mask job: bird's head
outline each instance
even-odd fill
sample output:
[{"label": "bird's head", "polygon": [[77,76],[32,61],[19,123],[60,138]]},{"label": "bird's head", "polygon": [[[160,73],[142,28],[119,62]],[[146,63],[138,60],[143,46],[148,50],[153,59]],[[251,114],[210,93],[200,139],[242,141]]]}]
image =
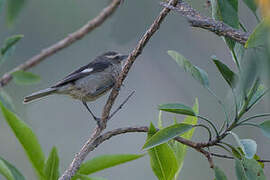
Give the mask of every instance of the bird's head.
[{"label": "bird's head", "polygon": [[113,51],[107,51],[109,52],[105,52],[102,56],[104,58],[105,58],[113,63],[120,63],[127,59],[128,55],[124,55],[120,53]]}]

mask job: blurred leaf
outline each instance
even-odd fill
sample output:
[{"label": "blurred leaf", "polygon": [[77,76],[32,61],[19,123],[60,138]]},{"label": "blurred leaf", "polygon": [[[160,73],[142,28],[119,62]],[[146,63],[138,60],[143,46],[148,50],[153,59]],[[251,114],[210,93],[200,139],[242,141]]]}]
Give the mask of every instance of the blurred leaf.
[{"label": "blurred leaf", "polygon": [[2,12],[3,4],[4,4],[4,0],[0,0],[0,14]]},{"label": "blurred leaf", "polygon": [[255,141],[251,139],[241,139],[240,142],[241,142],[243,151],[246,157],[246,158],[250,159],[253,158],[257,151],[257,145]]},{"label": "blurred leaf", "polygon": [[255,141],[251,139],[239,139],[238,135],[232,132],[230,132],[233,136],[238,144],[240,146],[244,153],[246,158],[251,159],[253,158],[257,151],[257,145]]},{"label": "blurred leaf", "polygon": [[266,178],[265,176],[262,168],[255,159],[249,159],[243,158],[245,159],[241,160],[236,159],[235,162],[235,167],[236,175],[238,180],[266,180]]},{"label": "blurred leaf", "polygon": [[[179,168],[176,174],[176,180],[182,168],[184,163],[184,159],[186,155],[186,152],[187,146],[183,144],[176,141],[172,141],[171,144],[170,144],[175,153],[177,159],[178,165],[179,163]],[[197,123],[198,118],[194,116],[187,116],[183,121],[182,123],[193,125],[196,125]],[[186,139],[189,140],[192,138],[193,134],[195,129],[191,129],[191,130],[186,132],[181,135],[181,137]],[[196,97],[195,103],[193,107],[193,111],[197,114],[199,113],[199,107],[198,100]]]},{"label": "blurred leaf", "polygon": [[170,51],[172,50],[168,51],[168,54],[176,61],[179,66],[184,68],[185,72],[187,72],[191,74],[194,79],[195,79],[205,87],[209,88],[209,82],[207,73],[203,70],[193,65],[183,56],[177,52],[175,51]]},{"label": "blurred leaf", "polygon": [[234,82],[237,78],[237,75],[228,67],[217,59],[217,58],[212,56],[212,59],[220,72],[223,77],[227,82],[232,89],[234,86]]},{"label": "blurred leaf", "polygon": [[11,98],[9,94],[2,88],[0,91],[0,100],[6,108],[7,108],[13,111],[15,110],[15,107]]},{"label": "blurred leaf", "polygon": [[152,137],[147,140],[143,147],[143,149],[148,149],[153,147],[164,143],[192,129],[193,127],[193,126],[189,124],[180,123],[178,124],[172,125],[162,129],[156,133]]},{"label": "blurred leaf", "polygon": [[4,106],[0,101],[0,106],[4,117],[17,138],[23,147],[33,167],[36,171],[39,176],[39,177],[43,178],[44,177],[43,173],[45,157],[42,151],[42,149],[40,145],[36,136],[30,127],[22,121],[12,112],[6,108]]},{"label": "blurred leaf", "polygon": [[59,159],[57,151],[57,148],[55,147],[53,147],[51,151],[49,156],[45,165],[44,173],[46,178],[46,180],[57,180],[59,177]]},{"label": "blurred leaf", "polygon": [[22,9],[23,5],[25,4],[25,0],[7,0],[7,22],[9,26],[13,24],[14,20],[18,17],[19,14]]},{"label": "blurred leaf", "polygon": [[9,56],[14,48],[16,43],[24,36],[22,35],[15,35],[10,37],[5,40],[4,45],[0,50],[0,64]]},{"label": "blurred leaf", "polygon": [[264,168],[264,164],[265,163],[258,161],[262,159],[256,154],[255,154],[254,158],[262,168]]},{"label": "blurred leaf", "polygon": [[[232,27],[237,29],[239,28],[238,9],[238,0],[213,0],[211,1],[212,9],[212,17],[216,20],[222,21],[226,24]],[[225,38],[225,40],[228,46],[231,50],[233,50],[236,42],[228,38]]]},{"label": "blurred leaf", "polygon": [[158,124],[158,128],[161,129],[163,128],[162,116],[162,112],[160,109],[159,113]]},{"label": "blurred leaf", "polygon": [[217,166],[214,167],[215,175],[216,180],[227,180],[227,178],[223,171]]},{"label": "blurred leaf", "polygon": [[254,105],[260,100],[261,100],[263,96],[264,96],[267,91],[263,85],[259,85],[257,88],[257,89],[253,95],[252,96],[251,100],[250,100],[248,105],[247,108],[249,109]]},{"label": "blurred leaf", "polygon": [[270,138],[270,120],[266,120],[268,121],[265,121],[259,125],[260,128],[262,132],[266,137]]},{"label": "blurred leaf", "polygon": [[255,0],[243,0],[243,1],[247,6],[253,13],[257,18],[256,12],[257,8],[257,4],[256,4]]},{"label": "blurred leaf", "polygon": [[246,48],[252,48],[260,46],[264,46],[266,43],[268,38],[267,37],[267,33],[269,29],[268,28],[267,20],[265,19],[257,25],[253,32],[249,37],[245,45]]},{"label": "blurred leaf", "polygon": [[8,180],[25,180],[24,176],[11,164],[2,158],[0,156],[0,174],[1,174]]},{"label": "blurred leaf", "polygon": [[[179,166],[178,164],[174,153],[170,146],[169,147],[168,143],[165,143],[158,146],[152,148],[148,150],[148,154],[149,152],[151,166],[153,171],[159,180],[174,180],[174,178],[178,170]],[[152,138],[154,134],[155,136],[156,130],[156,129],[152,123],[151,124],[149,129],[147,141]]]},{"label": "blurred leaf", "polygon": [[38,75],[32,74],[34,73],[18,70],[20,71],[13,72],[12,75],[16,84],[23,85],[27,85],[36,83],[40,82],[40,77]]},{"label": "blurred leaf", "polygon": [[80,174],[88,175],[111,167],[125,163],[139,158],[145,155],[141,154],[116,154],[114,155],[105,155],[99,156],[87,161],[81,165],[81,166],[78,172]]},{"label": "blurred leaf", "polygon": [[235,159],[235,172],[237,179],[238,180],[247,180],[247,176],[246,176],[244,168],[242,164],[241,160],[237,159]]},{"label": "blurred leaf", "polygon": [[185,115],[196,116],[195,112],[192,110],[193,109],[189,107],[182,104],[160,104],[158,108],[163,111],[170,112],[174,113],[179,114]]}]

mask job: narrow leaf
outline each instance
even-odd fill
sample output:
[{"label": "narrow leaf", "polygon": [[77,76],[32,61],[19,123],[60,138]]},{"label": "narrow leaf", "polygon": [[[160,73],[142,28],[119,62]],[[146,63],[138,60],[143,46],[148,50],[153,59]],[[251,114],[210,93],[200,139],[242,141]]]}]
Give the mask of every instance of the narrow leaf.
[{"label": "narrow leaf", "polygon": [[209,82],[207,73],[203,70],[193,65],[183,56],[177,52],[175,51],[171,51],[171,49],[168,53],[177,63],[180,67],[184,68],[185,72],[187,72],[191,74],[194,79],[195,79],[205,87],[209,87]]},{"label": "narrow leaf", "polygon": [[234,82],[237,78],[237,75],[228,67],[224,64],[218,60],[216,59],[217,58],[212,56],[212,59],[220,72],[223,77],[227,82],[229,85],[229,86],[233,88],[234,86]]},{"label": "narrow leaf", "polygon": [[[212,17],[216,20],[222,21],[228,25],[234,28],[238,29],[239,27],[238,8],[238,0],[225,0],[227,1],[221,0],[213,0],[211,1],[212,9]],[[235,45],[235,41],[232,40],[228,38],[225,38],[225,40],[228,46],[232,51]]]},{"label": "narrow leaf", "polygon": [[19,84],[20,85],[27,85],[36,83],[40,82],[40,78],[39,76],[34,74],[30,72],[22,71],[17,71],[13,73],[12,74],[12,75],[14,79],[15,83]]},{"label": "narrow leaf", "polygon": [[25,0],[8,0],[7,3],[7,19],[8,25],[12,25],[15,19],[16,19],[20,12],[22,8],[25,3]]},{"label": "narrow leaf", "polygon": [[216,165],[214,169],[215,173],[215,176],[216,180],[227,180],[227,178],[223,171],[217,166]]},{"label": "narrow leaf", "polygon": [[141,154],[115,154],[113,155],[104,155],[96,157],[82,164],[78,172],[80,174],[88,175],[93,173],[99,171],[112,167],[118,165],[134,160],[135,160],[145,155]]},{"label": "narrow leaf", "polygon": [[5,91],[3,90],[5,89],[1,89],[0,92],[0,100],[6,108],[10,109],[11,110],[15,110],[15,105],[14,105],[12,100],[9,94]]},{"label": "narrow leaf", "polygon": [[36,136],[30,127],[18,118],[14,113],[9,110],[0,102],[0,106],[5,119],[19,141],[23,147],[33,167],[36,171],[39,176],[43,177],[44,162],[45,158],[40,145]]},{"label": "narrow leaf", "polygon": [[264,20],[257,25],[253,32],[249,37],[245,45],[246,48],[252,48],[260,46],[264,46],[266,44],[268,37],[267,39],[267,35],[269,28],[267,27],[269,27],[267,23],[267,18],[264,19]]},{"label": "narrow leaf", "polygon": [[243,0],[244,2],[247,6],[253,13],[256,17],[257,16],[256,13],[257,7],[257,3],[256,5],[255,0]]},{"label": "narrow leaf", "polygon": [[11,164],[7,161],[0,157],[0,174],[1,174],[8,180],[25,180],[24,176]]},{"label": "narrow leaf", "polygon": [[[169,143],[165,143],[158,146],[152,148],[148,150],[148,151],[150,158],[150,163],[153,171],[159,180],[173,180],[179,168],[179,166],[177,162],[176,157],[172,149],[168,144]],[[156,132],[156,130],[153,124],[151,123],[148,134],[148,138],[147,139],[151,138]]]},{"label": "narrow leaf", "polygon": [[[175,153],[177,159],[178,165],[179,163],[179,168],[176,174],[176,180],[182,168],[184,163],[184,159],[186,155],[187,147],[187,146],[183,144],[176,141],[172,141],[171,144],[171,146]],[[193,125],[196,125],[197,123],[198,118],[194,116],[187,116],[183,121],[182,123]],[[186,132],[181,135],[181,137],[186,139],[189,140],[192,138],[193,134],[195,129],[191,129],[191,130]],[[196,97],[195,103],[193,107],[193,111],[197,114],[199,113],[199,107],[198,100]]]},{"label": "narrow leaf", "polygon": [[57,180],[59,177],[59,159],[57,151],[57,148],[55,147],[53,147],[51,151],[47,161],[45,165],[44,173],[46,177],[46,180]]},{"label": "narrow leaf", "polygon": [[174,113],[179,114],[185,115],[196,116],[196,113],[192,110],[193,109],[189,107],[182,104],[178,104],[174,103],[176,104],[162,104],[158,106],[159,110],[170,112]]},{"label": "narrow leaf", "polygon": [[267,91],[263,85],[259,85],[257,88],[257,90],[255,92],[252,96],[251,100],[250,100],[247,108],[249,109],[262,99],[262,98],[266,93]]},{"label": "narrow leaf", "polygon": [[235,168],[236,174],[238,180],[266,180],[266,178],[265,176],[262,168],[255,159],[248,159],[244,158],[243,160],[236,160]]},{"label": "narrow leaf", "polygon": [[260,128],[262,132],[266,137],[270,138],[270,120],[266,121],[265,121],[259,125]]},{"label": "narrow leaf", "polygon": [[164,143],[186,132],[192,129],[193,127],[193,126],[189,124],[180,123],[178,124],[172,125],[158,131],[157,133],[147,140],[143,147],[143,149],[148,149],[153,147]]},{"label": "narrow leaf", "polygon": [[10,37],[5,40],[4,45],[0,50],[0,64],[9,56],[14,48],[16,43],[24,36],[22,35],[15,35]]}]

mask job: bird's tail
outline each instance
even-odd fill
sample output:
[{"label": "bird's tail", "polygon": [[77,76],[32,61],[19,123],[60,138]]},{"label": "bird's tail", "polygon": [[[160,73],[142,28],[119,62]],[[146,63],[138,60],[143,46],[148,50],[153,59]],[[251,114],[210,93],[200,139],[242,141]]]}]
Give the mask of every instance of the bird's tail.
[{"label": "bird's tail", "polygon": [[27,103],[37,99],[39,99],[54,93],[58,90],[55,88],[46,88],[48,89],[41,90],[37,92],[33,93],[28,96],[27,95],[24,99],[24,103]]}]

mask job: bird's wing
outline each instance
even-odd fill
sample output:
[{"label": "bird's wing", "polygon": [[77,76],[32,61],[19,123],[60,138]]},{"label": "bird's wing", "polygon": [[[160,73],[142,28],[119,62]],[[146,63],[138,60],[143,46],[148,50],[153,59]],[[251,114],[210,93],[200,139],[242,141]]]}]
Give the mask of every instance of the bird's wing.
[{"label": "bird's wing", "polygon": [[84,66],[74,71],[67,76],[62,80],[57,83],[53,86],[52,86],[53,88],[62,86],[75,81],[86,76],[90,75],[90,74],[103,71],[110,66],[110,63],[108,62],[104,62],[100,61],[102,62],[92,62],[87,65]]}]

